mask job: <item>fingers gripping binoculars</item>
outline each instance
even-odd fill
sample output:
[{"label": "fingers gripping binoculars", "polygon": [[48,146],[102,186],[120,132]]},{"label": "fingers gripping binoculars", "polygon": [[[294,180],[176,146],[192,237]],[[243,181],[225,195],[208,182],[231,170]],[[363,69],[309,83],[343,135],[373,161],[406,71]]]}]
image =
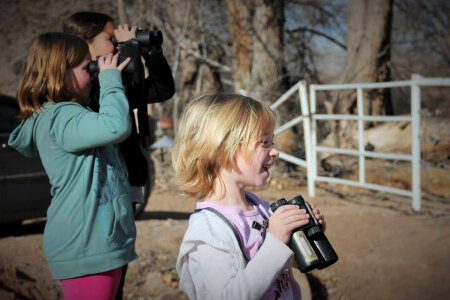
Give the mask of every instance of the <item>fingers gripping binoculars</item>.
[{"label": "fingers gripping binoculars", "polygon": [[[124,61],[127,57],[131,57],[131,60],[122,73],[126,80],[127,81],[131,81],[141,83],[143,75],[144,70],[142,65],[140,56],[134,57],[126,54],[130,53],[120,53],[118,60],[118,65]],[[161,46],[163,42],[163,36],[161,31],[157,30],[150,31],[148,30],[136,30],[136,38],[139,43],[139,48],[157,48]],[[99,66],[97,61],[91,61],[88,67],[89,74],[94,74],[99,72]],[[117,39],[112,35],[111,40],[115,47],[118,45]]]},{"label": "fingers gripping binoculars", "polygon": [[278,200],[270,205],[272,212],[275,212],[280,206],[289,204],[294,205],[298,205],[300,209],[305,209],[310,216],[309,223],[295,229],[292,233],[289,246],[295,255],[295,260],[299,269],[303,273],[315,269],[323,269],[331,265],[337,261],[338,257],[332,246],[326,237],[308,202],[305,201],[302,196],[299,195],[288,201],[283,198]]},{"label": "fingers gripping binoculars", "polygon": [[[133,77],[134,74],[139,71],[140,65],[139,67],[140,62],[139,60],[131,58],[130,62],[128,64],[122,72],[123,76],[127,78],[129,77]],[[98,59],[96,60],[90,61],[89,65],[88,66],[88,71],[91,75],[96,73],[100,71],[99,65],[98,63]],[[127,57],[119,54],[117,65],[119,65],[129,57]]]}]

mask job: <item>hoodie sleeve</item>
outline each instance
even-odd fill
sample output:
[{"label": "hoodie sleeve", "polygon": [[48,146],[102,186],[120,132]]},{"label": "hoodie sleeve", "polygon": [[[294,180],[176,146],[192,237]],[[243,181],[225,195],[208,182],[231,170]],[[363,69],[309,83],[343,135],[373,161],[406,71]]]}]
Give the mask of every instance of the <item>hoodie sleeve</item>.
[{"label": "hoodie sleeve", "polygon": [[156,49],[147,54],[144,55],[145,64],[149,71],[149,77],[147,77],[145,81],[146,85],[146,93],[147,103],[152,103],[163,102],[169,99],[174,95],[175,91],[175,86],[174,81],[170,67],[167,62],[163,54],[162,49]]},{"label": "hoodie sleeve", "polygon": [[59,103],[53,107],[50,124],[50,134],[61,147],[68,152],[75,152],[121,142],[131,133],[131,127],[129,115],[129,106],[125,94],[125,90],[123,86],[120,71],[111,69],[107,69],[99,74],[100,88],[100,108],[98,113],[89,110],[78,104],[70,102]]}]

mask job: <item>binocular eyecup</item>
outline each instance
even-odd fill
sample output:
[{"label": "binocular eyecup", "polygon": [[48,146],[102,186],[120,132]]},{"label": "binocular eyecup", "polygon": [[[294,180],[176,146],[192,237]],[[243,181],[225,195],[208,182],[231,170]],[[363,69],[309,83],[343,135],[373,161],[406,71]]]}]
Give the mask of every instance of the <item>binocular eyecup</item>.
[{"label": "binocular eyecup", "polygon": [[302,196],[299,195],[288,201],[283,198],[276,201],[270,205],[272,212],[275,212],[280,206],[289,204],[294,205],[298,205],[300,209],[305,209],[310,216],[308,224],[306,224],[296,229],[292,233],[289,246],[295,255],[295,260],[299,269],[303,273],[315,269],[323,269],[331,265],[337,261],[338,257],[332,246],[326,237],[308,202],[304,200]]}]

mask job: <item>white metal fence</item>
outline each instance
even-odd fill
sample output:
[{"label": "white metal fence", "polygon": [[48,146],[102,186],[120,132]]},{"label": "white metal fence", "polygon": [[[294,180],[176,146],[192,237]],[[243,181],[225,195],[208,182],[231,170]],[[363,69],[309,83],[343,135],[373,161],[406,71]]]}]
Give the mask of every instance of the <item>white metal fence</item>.
[{"label": "white metal fence", "polygon": [[[315,196],[315,181],[344,184],[411,197],[413,209],[417,211],[421,209],[421,161],[420,138],[420,121],[421,99],[420,86],[450,86],[450,78],[424,78],[419,75],[413,75],[411,80],[377,83],[334,84],[326,85],[310,84],[310,110],[308,105],[306,81],[300,81],[271,105],[271,109],[275,109],[290,98],[294,93],[298,91],[301,109],[301,115],[289,121],[275,130],[275,135],[302,122],[303,122],[306,161],[286,153],[280,152],[280,158],[297,165],[307,168],[308,182],[308,191],[310,196]],[[411,154],[383,153],[365,150],[364,139],[364,121],[389,122],[395,122],[402,121],[411,122]],[[391,88],[395,87],[411,87],[411,116],[374,116],[364,115],[363,105],[364,107],[363,91],[369,89]],[[406,190],[365,182],[365,157],[410,161],[412,165],[412,190]],[[358,121],[358,150],[317,146],[317,120],[353,120]],[[318,176],[317,163],[317,152],[325,152],[359,156],[359,181],[337,178]],[[316,92],[328,90],[343,90],[356,89],[357,95],[357,101],[358,115],[328,114],[316,114]]]}]

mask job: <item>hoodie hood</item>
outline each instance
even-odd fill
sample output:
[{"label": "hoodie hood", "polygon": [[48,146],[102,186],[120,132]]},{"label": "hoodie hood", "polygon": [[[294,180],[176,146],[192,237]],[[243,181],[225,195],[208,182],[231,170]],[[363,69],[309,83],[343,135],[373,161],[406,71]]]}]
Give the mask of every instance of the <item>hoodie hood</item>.
[{"label": "hoodie hood", "polygon": [[36,123],[38,119],[35,113],[34,115],[21,122],[18,127],[14,129],[14,130],[10,135],[8,143],[11,147],[15,149],[24,155],[28,157],[34,157],[38,155],[37,147],[34,140],[34,130]]}]

